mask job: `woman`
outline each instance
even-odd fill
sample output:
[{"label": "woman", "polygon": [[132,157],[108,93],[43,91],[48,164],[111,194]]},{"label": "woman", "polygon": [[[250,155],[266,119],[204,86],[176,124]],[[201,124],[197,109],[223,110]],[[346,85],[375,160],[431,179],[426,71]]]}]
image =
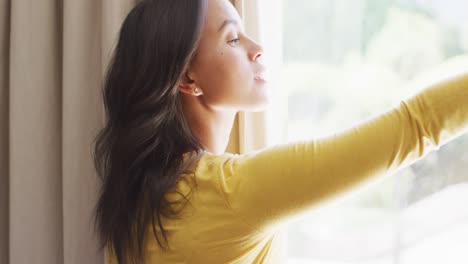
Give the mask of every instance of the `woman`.
[{"label": "woman", "polygon": [[264,67],[259,61],[263,54],[262,47],[245,34],[239,15],[228,0],[143,0],[129,13],[122,26],[116,48],[106,76],[103,96],[108,121],[97,138],[95,148],[96,169],[102,180],[101,194],[95,209],[95,224],[102,243],[101,248],[109,248],[108,263],[274,263],[280,260],[278,225],[293,217],[347,191],[395,172],[415,162],[466,131],[468,126],[468,75],[458,76],[432,86],[401,102],[398,106],[350,129],[322,139],[280,145],[241,155],[225,153],[234,118],[238,111],[260,111],[268,102],[268,87],[262,77]]}]

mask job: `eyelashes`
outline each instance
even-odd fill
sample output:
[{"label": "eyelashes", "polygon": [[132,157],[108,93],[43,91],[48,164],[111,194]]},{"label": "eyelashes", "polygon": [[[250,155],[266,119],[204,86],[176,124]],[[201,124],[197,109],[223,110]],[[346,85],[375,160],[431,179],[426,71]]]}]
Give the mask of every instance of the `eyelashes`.
[{"label": "eyelashes", "polygon": [[238,38],[234,39],[227,42],[231,44],[234,43],[238,43],[240,40],[240,38]]}]

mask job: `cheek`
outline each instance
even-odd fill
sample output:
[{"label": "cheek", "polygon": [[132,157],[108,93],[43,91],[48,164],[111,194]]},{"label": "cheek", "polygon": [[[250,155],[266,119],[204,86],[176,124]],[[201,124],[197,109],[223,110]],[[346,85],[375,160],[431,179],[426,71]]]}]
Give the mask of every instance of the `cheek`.
[{"label": "cheek", "polygon": [[236,54],[235,52],[220,54],[218,66],[214,71],[216,72],[216,80],[213,82],[218,84],[218,89],[222,91],[222,96],[231,100],[236,100],[236,98],[243,98],[248,91],[249,86],[250,88],[249,78],[251,75],[249,72],[249,66],[246,60],[242,58],[240,54]]},{"label": "cheek", "polygon": [[217,106],[237,105],[242,104],[245,100],[245,98],[250,98],[251,96],[253,80],[253,75],[247,58],[244,59],[245,53],[241,54],[241,50],[228,50],[226,51],[219,51],[210,58],[206,58],[202,66],[200,63],[200,86],[205,90],[205,99],[207,103],[214,107]]},{"label": "cheek", "polygon": [[229,90],[235,89],[235,86],[242,85],[245,81],[247,77],[248,71],[248,67],[238,54],[234,52],[228,52],[224,51],[218,53],[215,58],[213,58],[205,68],[208,70],[204,72],[205,79],[204,80],[205,86],[210,90],[214,89],[219,92],[219,90],[223,90],[227,92]]},{"label": "cheek", "polygon": [[236,89],[241,89],[247,85],[248,78],[252,75],[250,72],[250,67],[246,58],[244,58],[245,54],[239,50],[233,50],[229,52],[220,53],[218,67],[215,71],[219,71],[219,75],[220,81],[224,82],[227,88],[234,86],[243,86]]}]

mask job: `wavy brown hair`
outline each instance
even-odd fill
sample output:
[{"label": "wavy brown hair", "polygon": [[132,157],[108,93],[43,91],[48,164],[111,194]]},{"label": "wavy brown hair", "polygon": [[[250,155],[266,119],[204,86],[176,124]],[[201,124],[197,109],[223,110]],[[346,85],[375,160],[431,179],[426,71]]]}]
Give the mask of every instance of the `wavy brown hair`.
[{"label": "wavy brown hair", "polygon": [[[94,220],[94,228],[99,238],[99,251],[107,247],[114,253],[118,263],[142,263],[144,258],[143,246],[147,228],[151,223],[154,234],[161,248],[168,249],[162,243],[155,229],[156,222],[168,247],[169,245],[166,232],[161,223],[161,216],[172,217],[177,215],[176,211],[171,210],[170,204],[165,197],[165,193],[174,187],[188,167],[203,154],[204,149],[199,139],[192,133],[184,116],[177,85],[184,73],[184,69],[195,55],[206,13],[206,0],[142,0],[129,13],[122,24],[116,45],[106,72],[102,92],[102,96],[106,118],[104,126],[95,137],[93,148],[94,164],[101,183],[98,200],[93,212]],[[191,154],[184,164],[182,154],[187,152]]]}]

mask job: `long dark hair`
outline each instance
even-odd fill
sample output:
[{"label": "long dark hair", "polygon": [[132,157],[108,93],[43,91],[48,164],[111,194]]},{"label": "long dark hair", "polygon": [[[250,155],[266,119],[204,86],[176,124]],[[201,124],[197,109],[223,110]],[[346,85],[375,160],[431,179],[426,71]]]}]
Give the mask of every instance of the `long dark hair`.
[{"label": "long dark hair", "polygon": [[[184,68],[195,55],[206,13],[206,0],[142,0],[129,13],[125,19],[120,30],[117,44],[113,52],[105,77],[102,94],[106,118],[105,125],[95,138],[93,152],[94,164],[101,183],[98,200],[94,209],[94,228],[99,237],[100,245],[99,250],[108,247],[117,258],[118,263],[141,263],[144,258],[143,246],[147,227],[152,223],[153,233],[162,249],[167,249],[161,242],[155,229],[156,221],[168,246],[166,231],[161,223],[161,216],[173,216],[177,214],[165,197],[165,193],[176,185],[186,169],[203,154],[204,148],[200,141],[190,130],[183,113],[177,85],[184,73]],[[181,154],[191,153],[186,164]]]}]

